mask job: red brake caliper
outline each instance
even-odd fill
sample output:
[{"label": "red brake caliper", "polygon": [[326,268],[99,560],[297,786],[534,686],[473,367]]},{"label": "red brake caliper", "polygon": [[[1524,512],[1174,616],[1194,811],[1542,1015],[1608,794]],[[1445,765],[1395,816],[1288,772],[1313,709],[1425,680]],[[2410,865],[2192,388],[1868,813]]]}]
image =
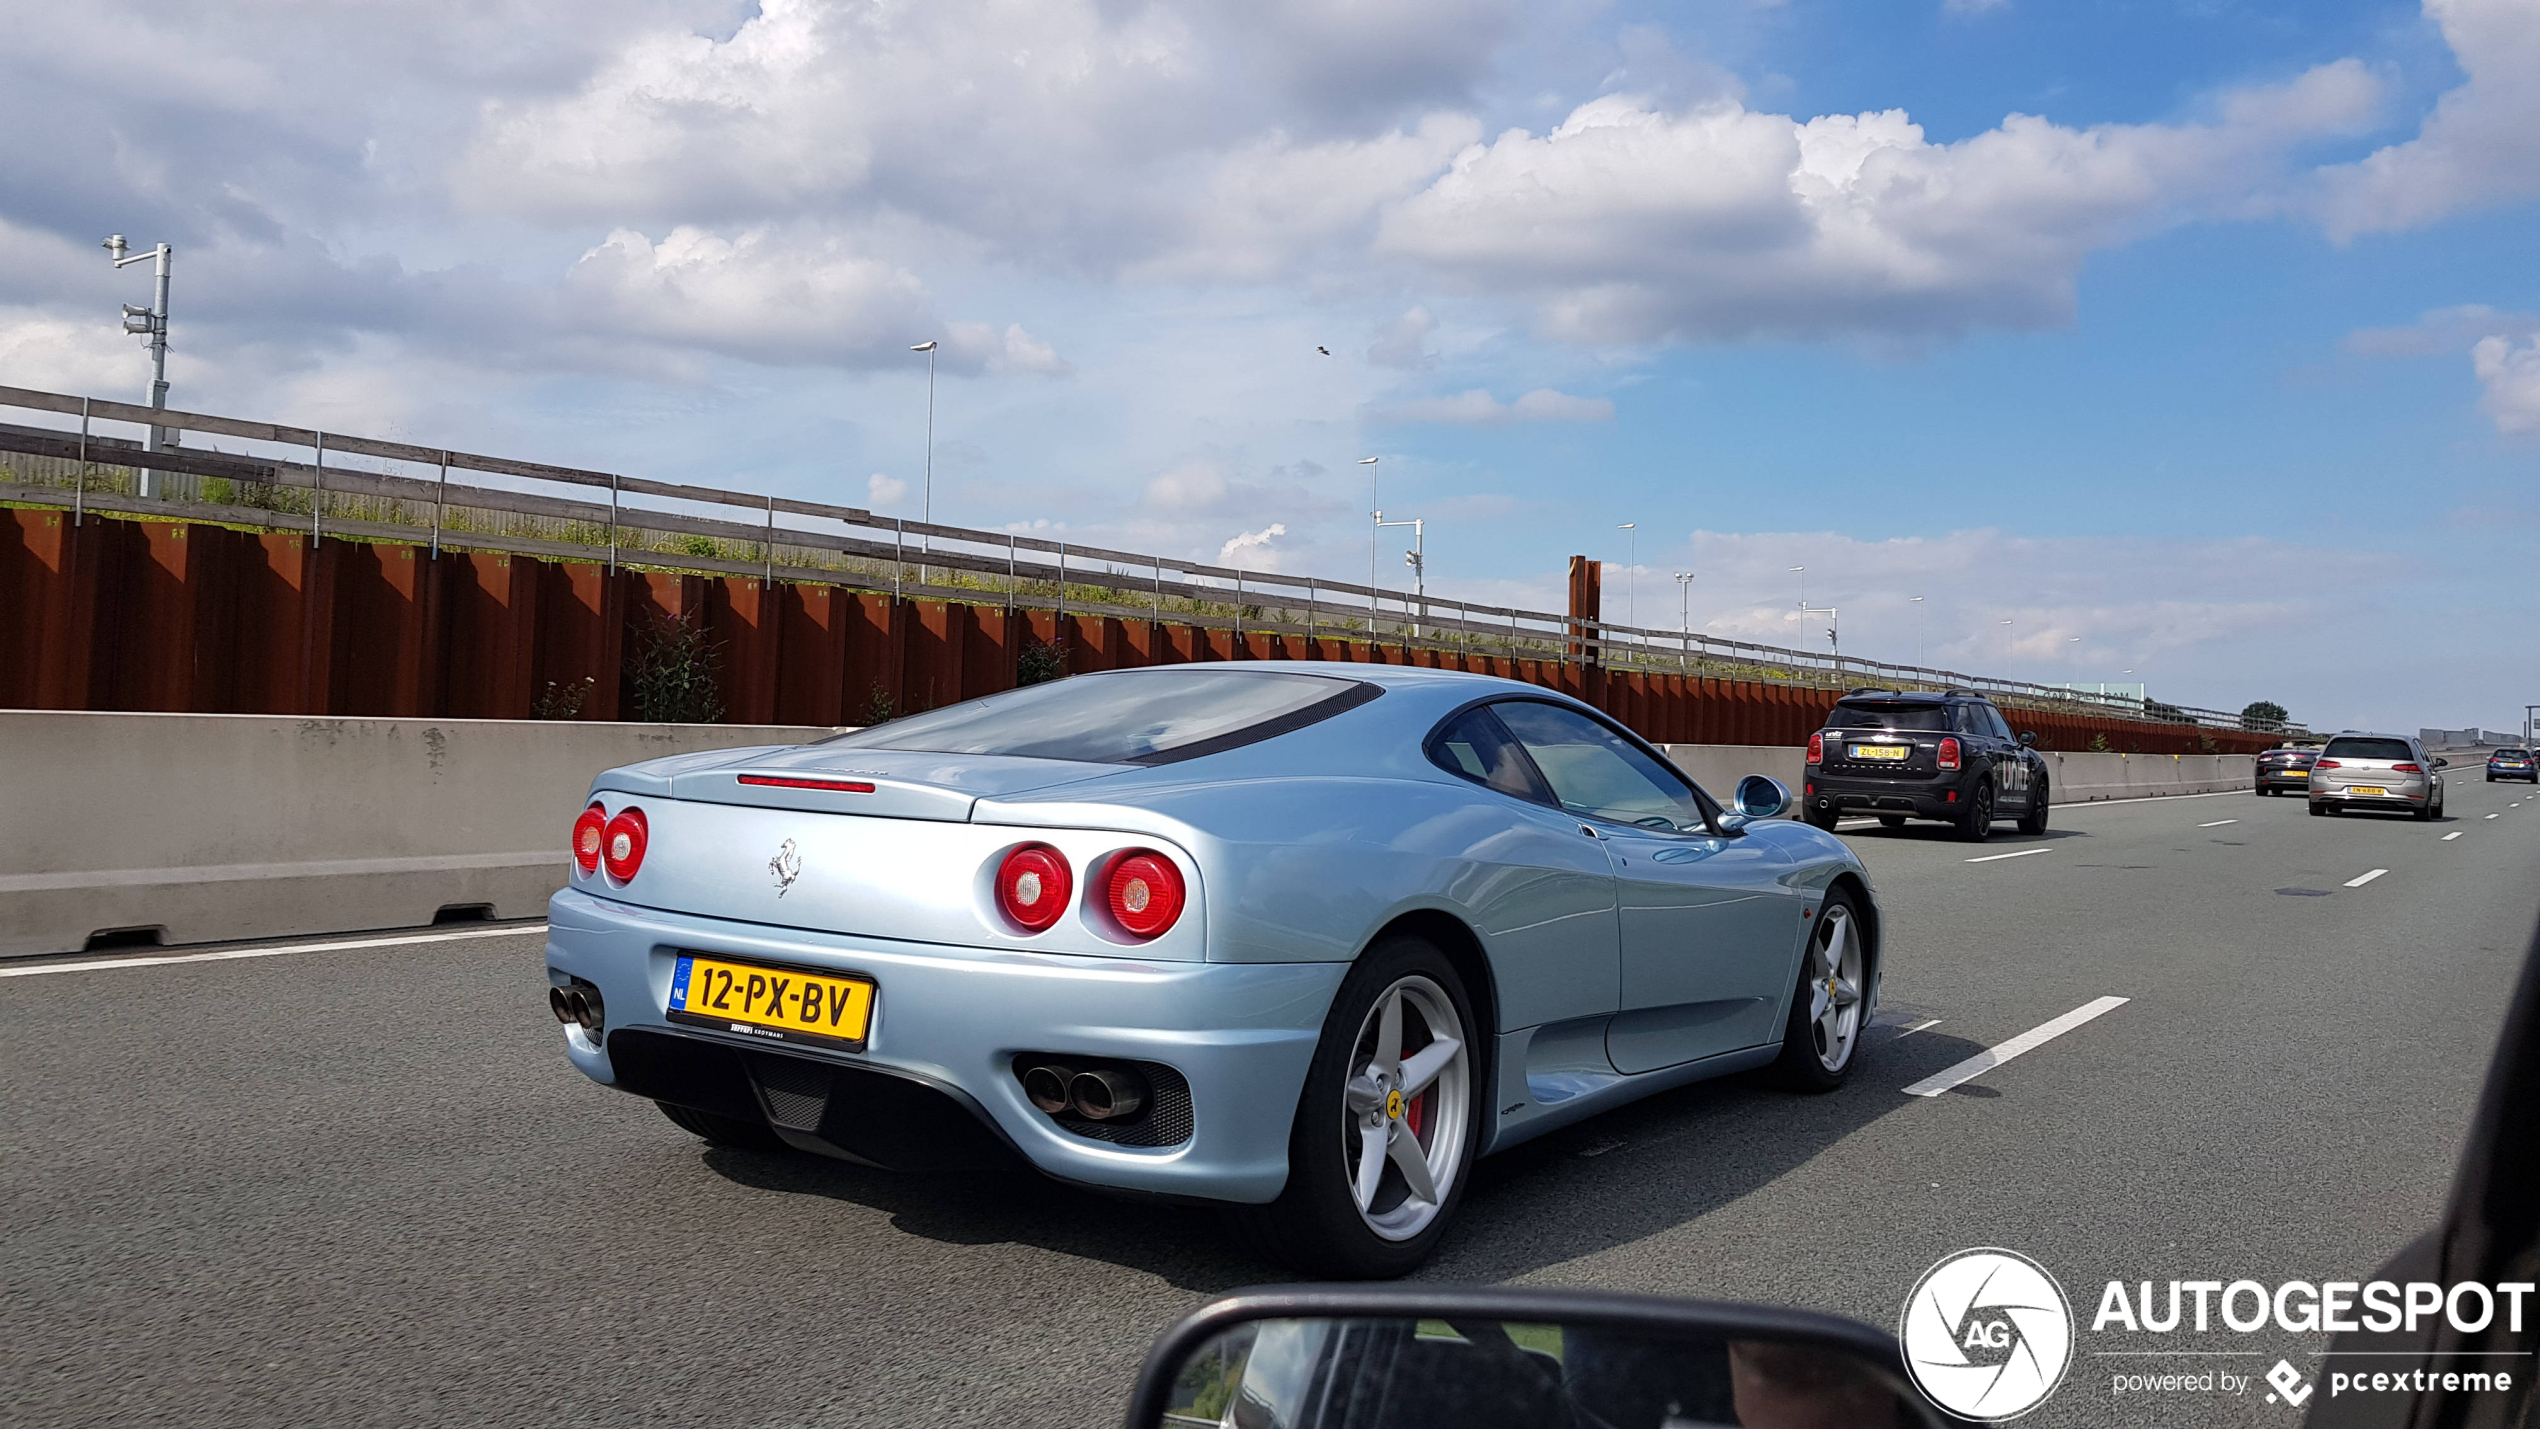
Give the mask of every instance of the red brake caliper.
[{"label": "red brake caliper", "polygon": [[1425,1119],[1425,1108],[1435,1091],[1434,1087],[1423,1093],[1417,1098],[1411,1101],[1405,1109],[1404,1120],[1408,1128],[1415,1137],[1423,1135]]}]

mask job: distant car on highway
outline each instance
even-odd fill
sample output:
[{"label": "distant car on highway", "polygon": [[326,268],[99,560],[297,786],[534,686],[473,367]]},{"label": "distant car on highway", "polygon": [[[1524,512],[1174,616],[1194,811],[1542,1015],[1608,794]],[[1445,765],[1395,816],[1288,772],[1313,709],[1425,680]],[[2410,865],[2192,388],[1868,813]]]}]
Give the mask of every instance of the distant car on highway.
[{"label": "distant car on highway", "polygon": [[2047,828],[2051,798],[2046,762],[2033,748],[2034,734],[2014,735],[1997,706],[1968,689],[1931,693],[1854,689],[1832,708],[1821,731],[1808,739],[1802,817],[1829,831],[1843,815],[1870,814],[1892,829],[1912,818],[1948,821],[1962,840],[1984,841],[1998,818],[2016,816],[2021,833],[2040,834]]},{"label": "distant car on highway", "polygon": [[2501,748],[2491,753],[2486,766],[2486,778],[2489,783],[2501,779],[2519,779],[2540,784],[2540,760],[2535,760],[2532,750],[2522,748]]},{"label": "distant car on highway", "polygon": [[2272,796],[2288,791],[2306,791],[2309,785],[2310,771],[2320,752],[2316,747],[2288,746],[2264,751],[2257,757],[2255,792],[2261,796]]},{"label": "distant car on highway", "polygon": [[1441,670],[1304,662],[1167,666],[1081,675],[969,701],[812,744],[673,756],[602,773],[575,828],[570,883],[551,900],[546,963],[571,1062],[595,1080],[656,1101],[673,1122],[718,1144],[808,1151],[912,1170],[1021,1158],[1059,1180],[1231,1207],[1260,1250],[1316,1275],[1387,1276],[1408,1272],[1434,1248],[1480,1157],[1615,1105],[1703,1078],[1767,1066],[1799,1089],[1832,1090],[1857,1064],[1881,979],[1880,918],[1866,871],[1841,840],[1786,819],[1789,791],[1755,775],[1726,810],[1649,745],[1587,705],[1531,685]]},{"label": "distant car on highway", "polygon": [[2318,817],[2352,809],[2378,809],[2411,813],[2416,818],[2427,822],[2442,815],[2445,799],[2444,780],[2439,772],[2449,761],[2429,756],[2415,737],[2350,732],[2331,737],[2314,763],[2307,784],[2310,814]]}]

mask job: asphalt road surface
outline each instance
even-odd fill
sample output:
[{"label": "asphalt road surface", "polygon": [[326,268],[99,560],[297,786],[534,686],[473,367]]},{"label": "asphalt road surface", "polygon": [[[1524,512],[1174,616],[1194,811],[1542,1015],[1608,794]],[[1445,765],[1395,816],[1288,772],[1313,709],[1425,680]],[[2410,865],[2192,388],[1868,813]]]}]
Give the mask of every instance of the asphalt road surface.
[{"label": "asphalt road surface", "polygon": [[[0,1182],[8,1233],[0,1280],[0,1420],[12,1424],[824,1424],[1109,1425],[1150,1336],[1211,1293],[1272,1278],[1204,1213],[1113,1201],[1032,1178],[928,1182],[805,1157],[710,1150],[639,1101],[592,1086],[567,1066],[545,1004],[538,935],[476,928],[465,935],[213,960],[79,959],[85,970],[0,966]],[[2107,1279],[2361,1279],[2435,1218],[2540,900],[2540,794],[2483,781],[2454,772],[2445,821],[2305,817],[2302,801],[2236,794],[2060,809],[2048,836],[1963,846],[1934,826],[1845,829],[1874,871],[1891,930],[1886,1006],[1852,1085],[1812,1099],[1739,1078],[1671,1093],[1484,1162],[1431,1278],[1595,1287],[1796,1304],[1892,1325],[1915,1278],[1955,1249],[2003,1245],[2044,1262],[2088,1318]],[[2291,1423],[2289,1411],[2257,1400],[2116,1400],[2095,1338],[2030,1424]],[[1906,1086],[2104,996],[2124,1004],[1948,1092],[1909,1097]],[[2170,1336],[2162,1347],[2255,1350],[2243,1372],[2320,1349],[2319,1336]]]}]

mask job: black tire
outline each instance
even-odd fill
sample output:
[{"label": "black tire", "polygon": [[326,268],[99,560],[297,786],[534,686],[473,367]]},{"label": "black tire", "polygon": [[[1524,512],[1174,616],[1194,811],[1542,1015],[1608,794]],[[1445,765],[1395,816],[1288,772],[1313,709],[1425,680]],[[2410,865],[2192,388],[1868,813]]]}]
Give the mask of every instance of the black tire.
[{"label": "black tire", "polygon": [[2267,784],[2261,783],[2255,787],[2255,793],[2261,797],[2273,797],[2277,791]]},{"label": "black tire", "polygon": [[753,1122],[658,1100],[656,1105],[669,1120],[686,1130],[716,1145],[751,1150],[774,1151],[787,1149],[784,1142],[764,1122]]},{"label": "black tire", "polygon": [[1839,815],[1835,810],[1820,811],[1812,808],[1803,809],[1802,820],[1809,825],[1824,831],[1831,832],[1835,830]]},{"label": "black tire", "polygon": [[[1868,941],[1868,930],[1850,893],[1838,888],[1829,893],[1811,930],[1786,1021],[1781,1053],[1773,1065],[1773,1079],[1793,1090],[1819,1094],[1840,1088],[1863,1059],[1869,1010],[1866,997],[1874,969],[1875,950]],[[1858,965],[1853,979],[1856,1011],[1848,1044],[1843,1048],[1839,1065],[1828,1067],[1819,1034],[1824,1029],[1812,1015],[1817,988],[1830,970],[1826,964],[1827,946],[1840,929],[1847,928],[1858,944]]]},{"label": "black tire", "polygon": [[1995,808],[1995,800],[1991,780],[1987,778],[1980,781],[1956,827],[1956,837],[1963,842],[1985,842],[1991,837]]},{"label": "black tire", "polygon": [[[1379,942],[1360,957],[1334,998],[1292,1122],[1287,1183],[1278,1198],[1265,1206],[1232,1208],[1232,1218],[1256,1253],[1307,1276],[1324,1279],[1397,1278],[1420,1266],[1440,1243],[1471,1176],[1490,1077],[1487,1040],[1477,1036],[1471,1001],[1449,958],[1424,939],[1402,935]],[[1357,1206],[1345,1137],[1349,1133],[1345,1094],[1360,1052],[1360,1038],[1381,998],[1409,978],[1423,978],[1450,1001],[1464,1050],[1466,1107],[1459,1119],[1442,1109],[1431,1114],[1459,1124],[1460,1145],[1443,1196],[1418,1232],[1397,1240],[1379,1233]]]},{"label": "black tire", "polygon": [[2327,817],[2331,811],[2329,806],[2321,801],[2314,800],[2309,803],[2309,812],[2313,817]]},{"label": "black tire", "polygon": [[2018,821],[2017,827],[2024,836],[2042,836],[2048,829],[2051,804],[2051,791],[2047,780],[2041,776],[2034,785],[2031,794],[2031,807]]},{"label": "black tire", "polygon": [[1888,829],[1895,829],[1902,828],[1907,821],[1907,816],[1896,814],[1881,814],[1876,817],[1882,827]]}]

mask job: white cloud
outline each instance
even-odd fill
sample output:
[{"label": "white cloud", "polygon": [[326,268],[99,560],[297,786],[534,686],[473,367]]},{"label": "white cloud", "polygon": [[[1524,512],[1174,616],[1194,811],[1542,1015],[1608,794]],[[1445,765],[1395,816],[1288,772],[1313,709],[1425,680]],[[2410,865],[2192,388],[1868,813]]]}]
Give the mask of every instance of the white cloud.
[{"label": "white cloud", "polygon": [[1373,417],[1380,422],[1494,425],[1523,422],[1593,422],[1614,420],[1615,406],[1610,399],[1581,397],[1545,388],[1529,391],[1511,402],[1502,403],[1485,389],[1472,389],[1450,397],[1412,400],[1379,410]]},{"label": "white cloud", "polygon": [[2080,266],[2088,255],[2204,212],[2236,210],[2277,170],[2289,145],[2358,123],[2378,99],[2379,85],[2358,62],[2341,60],[2283,85],[2229,95],[2210,124],[2066,127],[2016,113],[1994,129],[1954,144],[1932,145],[1901,110],[1796,120],[1721,101],[1668,113],[1621,94],[1583,104],[1547,135],[1515,130],[1458,154],[1449,173],[1386,213],[1378,247],[1475,288],[1532,297],[1542,330],[1572,340],[1606,343],[1852,334],[1918,337],[1982,326],[2038,327],[2067,319]]},{"label": "white cloud", "polygon": [[2377,150],[2358,162],[2323,169],[2318,174],[2311,206],[2336,238],[2417,227],[2456,214],[2540,197],[2540,9],[2525,0],[2425,0],[2424,13],[2440,30],[2467,79],[2441,96],[2413,139]]},{"label": "white cloud", "polygon": [[1075,368],[1059,356],[1051,345],[1031,336],[1018,324],[1011,324],[1000,333],[991,323],[955,322],[946,325],[943,350],[989,372],[1064,378],[1074,375]]},{"label": "white cloud", "polygon": [[1415,306],[1378,330],[1367,350],[1367,359],[1375,365],[1408,370],[1424,369],[1435,361],[1426,344],[1436,328],[1436,320],[1425,306]]},{"label": "white cloud", "polygon": [[2501,433],[2516,434],[2540,431],[2540,335],[2527,338],[2518,343],[2497,335],[2481,339],[2472,350],[2473,370],[2483,390],[2480,406]]},{"label": "white cloud", "polygon": [[20,307],[0,307],[0,384],[57,392],[113,396],[129,401],[144,401],[150,366],[137,338],[126,336],[107,321],[77,322],[45,311]]},{"label": "white cloud", "polygon": [[905,500],[910,489],[907,481],[877,472],[867,478],[869,508],[885,508],[897,505]]},{"label": "white cloud", "polygon": [[756,228],[730,238],[683,225],[654,242],[638,231],[620,228],[576,262],[565,283],[564,303],[588,325],[674,345],[703,348],[760,363],[784,365],[836,363],[843,355],[905,348],[904,335],[929,326],[928,303],[919,280],[905,270],[852,253],[833,243],[798,248]]},{"label": "white cloud", "polygon": [[1216,564],[1274,573],[1279,571],[1281,553],[1271,548],[1272,541],[1287,534],[1287,527],[1282,523],[1273,523],[1261,530],[1241,533],[1225,542],[1220,549]]}]

